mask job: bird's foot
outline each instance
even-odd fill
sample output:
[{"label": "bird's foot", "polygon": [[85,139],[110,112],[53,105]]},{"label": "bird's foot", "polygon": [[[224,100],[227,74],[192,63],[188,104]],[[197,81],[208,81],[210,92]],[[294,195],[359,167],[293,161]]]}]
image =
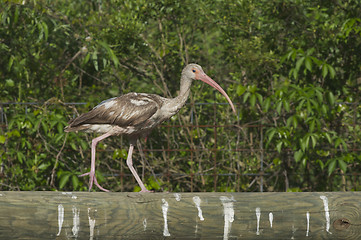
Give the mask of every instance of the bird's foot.
[{"label": "bird's foot", "polygon": [[155,191],[151,191],[144,188],[145,189],[143,189],[139,192],[149,193],[153,193]]},{"label": "bird's foot", "polygon": [[90,178],[89,183],[89,191],[90,191],[93,185],[93,181],[95,185],[101,190],[107,192],[108,192],[110,191],[100,186],[95,176],[95,172],[89,171],[91,172],[89,172],[79,175],[79,177],[83,177],[89,175]]}]

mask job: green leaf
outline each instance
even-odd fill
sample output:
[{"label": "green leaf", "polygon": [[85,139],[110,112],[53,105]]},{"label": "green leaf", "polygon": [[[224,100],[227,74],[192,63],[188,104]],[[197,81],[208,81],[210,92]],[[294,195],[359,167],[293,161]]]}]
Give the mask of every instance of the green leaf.
[{"label": "green leaf", "polygon": [[9,60],[8,67],[7,71],[8,70],[9,73],[11,70],[11,68],[13,65],[15,57],[12,55]]},{"label": "green leaf", "polygon": [[330,73],[330,77],[333,79],[335,77],[336,73],[334,69],[331,65],[327,65],[329,73]]},{"label": "green leaf", "polygon": [[256,95],[254,94],[252,94],[250,98],[250,103],[251,107],[254,107],[256,102]]},{"label": "green leaf", "polygon": [[297,54],[297,50],[295,49],[294,48],[292,52],[291,50],[291,55],[290,56],[293,62],[294,61],[295,61]]},{"label": "green leaf", "polygon": [[272,141],[273,138],[275,133],[277,132],[276,128],[272,128],[271,130],[267,131],[268,143]]},{"label": "green leaf", "polygon": [[72,180],[73,190],[76,190],[78,188],[79,184],[79,180],[77,176],[76,175],[72,175]]},{"label": "green leaf", "polygon": [[329,109],[327,105],[323,104],[322,103],[321,110],[322,114],[326,116],[327,116],[327,115],[329,111],[328,109]]},{"label": "green leaf", "polygon": [[105,180],[105,179],[103,175],[99,172],[96,172],[96,177],[98,181],[98,183],[106,181]]},{"label": "green leaf", "polygon": [[292,74],[293,73],[294,80],[295,79],[297,79],[298,75],[298,71],[294,68],[292,69],[290,70],[292,71],[293,70]]},{"label": "green leaf", "polygon": [[320,66],[323,62],[320,60],[312,56],[310,56],[310,57],[314,63],[318,66]]},{"label": "green leaf", "polygon": [[278,103],[276,107],[276,110],[279,115],[281,114],[282,105],[282,101],[278,102]]},{"label": "green leaf", "polygon": [[318,163],[321,169],[322,170],[323,170],[325,165],[324,164],[319,158],[317,161],[316,159],[316,163]]},{"label": "green leaf", "polygon": [[335,148],[338,148],[342,143],[342,145],[345,151],[346,150],[347,152],[347,145],[344,139],[343,139],[339,137],[337,137],[335,141]]},{"label": "green leaf", "polygon": [[24,162],[25,158],[24,154],[22,152],[18,151],[17,153],[17,157],[19,162],[22,163]]},{"label": "green leaf", "polygon": [[290,110],[290,103],[287,101],[285,100],[281,101],[283,102],[284,110],[285,108],[286,112],[289,112]]},{"label": "green leaf", "polygon": [[328,164],[328,175],[330,176],[334,171],[336,167],[337,160],[335,159],[331,159],[331,160]]},{"label": "green leaf", "polygon": [[325,134],[324,134],[330,144],[332,143],[332,140],[330,135],[326,132]]},{"label": "green leaf", "polygon": [[14,87],[15,85],[14,81],[11,79],[6,79],[5,82],[5,86],[8,87]]},{"label": "green leaf", "polygon": [[38,169],[43,170],[44,170],[50,165],[47,163],[43,163],[39,165],[38,168]]},{"label": "green leaf", "polygon": [[335,103],[335,98],[333,93],[332,92],[328,92],[327,97],[330,104],[330,105],[334,105]]},{"label": "green leaf", "polygon": [[88,148],[88,143],[86,141],[80,140],[80,144],[83,150],[87,150]]},{"label": "green leaf", "polygon": [[301,150],[299,150],[294,153],[294,158],[296,162],[298,162],[302,159],[303,155],[303,151]]},{"label": "green leaf", "polygon": [[271,99],[270,98],[266,98],[263,102],[263,112],[267,113],[270,107]]},{"label": "green leaf", "polygon": [[6,137],[4,135],[0,135],[0,144],[4,144],[6,140]]},{"label": "green leaf", "polygon": [[68,174],[64,174],[61,178],[59,184],[59,188],[61,189],[65,186],[68,181],[70,176],[72,175]]},{"label": "green leaf", "polygon": [[149,185],[151,188],[152,189],[159,190],[160,188],[160,183],[158,184],[159,183],[152,178],[150,178],[149,181],[148,187]]},{"label": "green leaf", "polygon": [[288,187],[287,192],[302,192],[302,191],[299,187],[295,187],[293,188],[289,188]]},{"label": "green leaf", "polygon": [[107,43],[102,41],[99,41],[99,44],[105,48],[107,50],[108,54],[116,67],[119,65],[119,60],[116,56],[113,51]]},{"label": "green leaf", "polygon": [[323,95],[320,89],[316,88],[315,91],[316,97],[317,95],[317,99],[321,104],[323,101]]},{"label": "green leaf", "polygon": [[313,147],[314,149],[317,143],[317,138],[313,135],[311,135],[312,148]]},{"label": "green leaf", "polygon": [[92,55],[93,64],[96,71],[99,71],[98,66],[98,64],[97,51],[94,51]]},{"label": "green leaf", "polygon": [[309,132],[313,132],[315,127],[315,121],[313,118],[310,122],[309,127]]},{"label": "green leaf", "polygon": [[76,143],[70,142],[70,146],[71,146],[73,150],[77,151],[78,150],[76,145],[74,144]]},{"label": "green leaf", "polygon": [[298,73],[299,71],[301,66],[305,59],[305,57],[301,57],[301,58],[297,60],[296,64],[296,68],[295,68]]},{"label": "green leaf", "polygon": [[55,143],[57,143],[63,138],[64,134],[62,133],[60,134],[56,134],[55,137],[56,135],[55,139]]},{"label": "green leaf", "polygon": [[277,143],[276,148],[279,153],[281,153],[283,142],[281,141]]},{"label": "green leaf", "polygon": [[63,133],[64,131],[63,132],[64,127],[62,123],[59,122],[57,125],[57,132],[59,133]]},{"label": "green leaf", "polygon": [[256,96],[257,98],[259,103],[262,104],[263,102],[263,96],[261,94],[257,93],[256,92]]},{"label": "green leaf", "polygon": [[243,102],[245,103],[250,95],[250,92],[246,92],[243,97]]},{"label": "green leaf", "polygon": [[48,26],[47,25],[44,21],[40,24],[42,24],[42,28],[44,32],[45,37],[45,41],[47,41],[48,37]]},{"label": "green leaf", "polygon": [[242,85],[238,85],[237,88],[237,90],[236,91],[238,96],[240,96],[245,92],[247,88],[246,87]]},{"label": "green leaf", "polygon": [[305,144],[306,150],[309,146],[310,135],[308,133],[305,137]]},{"label": "green leaf", "polygon": [[287,127],[290,127],[293,121],[293,117],[294,118],[296,117],[293,115],[287,119],[286,124]]},{"label": "green leaf", "polygon": [[326,77],[328,73],[328,69],[327,64],[324,64],[322,67],[322,76],[325,78]]},{"label": "green leaf", "polygon": [[300,145],[303,152],[307,151],[305,150],[309,148],[309,142],[310,136],[311,135],[307,134],[302,138],[300,140]]},{"label": "green leaf", "polygon": [[89,53],[87,53],[83,60],[83,63],[81,64],[86,65],[87,64],[90,58],[91,54]]},{"label": "green leaf", "polygon": [[312,72],[312,62],[311,58],[307,57],[305,59],[305,65],[307,70],[311,72]]},{"label": "green leaf", "polygon": [[341,170],[345,173],[346,173],[347,169],[347,163],[345,162],[341,159],[339,159],[338,162],[338,164]]}]

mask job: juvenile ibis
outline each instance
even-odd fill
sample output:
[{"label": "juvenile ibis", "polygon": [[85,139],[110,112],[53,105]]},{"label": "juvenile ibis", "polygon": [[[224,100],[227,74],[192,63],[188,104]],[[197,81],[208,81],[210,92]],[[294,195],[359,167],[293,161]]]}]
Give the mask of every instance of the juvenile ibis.
[{"label": "juvenile ibis", "polygon": [[132,159],[132,155],[134,147],[138,138],[147,136],[151,130],[161,123],[177,113],[184,105],[189,97],[191,84],[193,80],[200,80],[208,84],[223,94],[229,103],[234,113],[236,112],[232,102],[226,93],[217,83],[204,73],[201,66],[194,64],[189,64],[182,71],[180,83],[180,91],[177,97],[169,99],[154,94],[140,93],[136,93],[132,92],[124,95],[106,100],[102,102],[87,113],[82,114],[76,118],[69,121],[68,125],[65,129],[66,132],[83,131],[93,133],[101,133],[102,135],[93,139],[91,146],[91,166],[90,171],[79,176],[85,176],[89,175],[90,179],[89,186],[89,191],[92,187],[93,183],[100,189],[107,192],[108,190],[100,186],[95,175],[95,166],[96,146],[98,142],[112,135],[124,135],[128,137],[130,144],[127,159],[127,165],[141,188],[141,192],[149,192],[144,185],[133,166]]}]

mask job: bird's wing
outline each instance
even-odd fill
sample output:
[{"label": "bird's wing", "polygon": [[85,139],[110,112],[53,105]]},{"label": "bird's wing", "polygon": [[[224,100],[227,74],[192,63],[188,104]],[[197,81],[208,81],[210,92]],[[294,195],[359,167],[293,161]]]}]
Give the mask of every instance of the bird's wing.
[{"label": "bird's wing", "polygon": [[154,94],[147,94],[129,93],[118,97],[109,99],[102,102],[90,111],[81,115],[74,119],[69,122],[69,127],[76,127],[85,124],[107,124],[116,125],[121,127],[132,126],[143,124],[155,114],[162,104],[162,98]]}]

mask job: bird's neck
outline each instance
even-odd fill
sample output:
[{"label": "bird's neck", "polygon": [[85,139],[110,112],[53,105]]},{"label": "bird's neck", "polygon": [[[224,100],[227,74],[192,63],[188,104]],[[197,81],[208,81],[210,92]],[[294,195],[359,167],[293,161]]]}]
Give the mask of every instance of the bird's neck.
[{"label": "bird's neck", "polygon": [[182,103],[182,105],[181,107],[185,104],[189,96],[190,92],[191,84],[192,84],[192,80],[188,79],[185,78],[187,77],[182,76],[180,86],[180,91],[178,96],[176,97],[178,102]]},{"label": "bird's neck", "polygon": [[188,79],[186,79],[183,75],[181,79],[180,91],[178,96],[174,98],[170,99],[169,103],[166,105],[168,105],[168,109],[171,113],[173,115],[177,113],[185,104],[188,98],[190,93],[190,89],[192,82],[192,80]]}]

